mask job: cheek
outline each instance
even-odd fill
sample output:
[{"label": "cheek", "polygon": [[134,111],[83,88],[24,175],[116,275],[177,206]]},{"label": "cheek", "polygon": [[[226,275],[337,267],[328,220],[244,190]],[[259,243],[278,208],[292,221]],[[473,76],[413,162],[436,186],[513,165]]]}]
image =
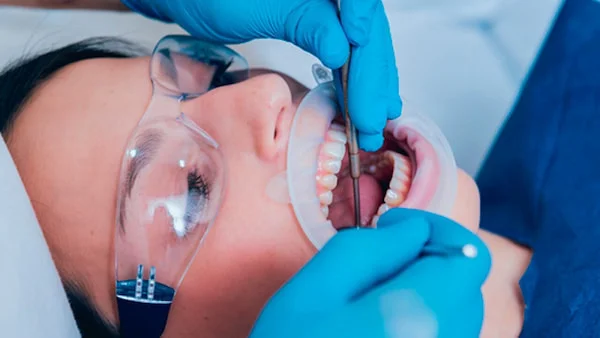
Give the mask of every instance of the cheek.
[{"label": "cheek", "polygon": [[188,327],[192,326],[213,332],[218,336],[244,336],[251,327],[259,312],[271,295],[308,261],[314,255],[315,250],[306,238],[297,222],[290,205],[274,202],[265,193],[266,183],[273,172],[278,171],[262,163],[247,159],[242,163],[230,163],[228,186],[218,217],[196,257],[177,295],[179,302],[174,308],[172,321]]},{"label": "cheek", "polygon": [[451,214],[451,218],[455,221],[472,231],[475,232],[479,229],[480,213],[480,197],[478,189],[475,183],[471,177],[463,171],[459,169],[458,174],[457,190],[456,201]]}]

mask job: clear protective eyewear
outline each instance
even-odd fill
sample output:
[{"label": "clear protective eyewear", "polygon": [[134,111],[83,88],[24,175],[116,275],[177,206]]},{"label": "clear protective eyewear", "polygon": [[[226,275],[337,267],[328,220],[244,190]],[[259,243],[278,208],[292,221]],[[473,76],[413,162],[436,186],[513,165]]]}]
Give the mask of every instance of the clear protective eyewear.
[{"label": "clear protective eyewear", "polygon": [[[249,77],[248,65],[245,59],[227,47],[200,41],[188,36],[167,36],[160,40],[153,51],[150,63],[150,75],[153,90],[151,99],[143,116],[128,141],[122,163],[118,190],[115,241],[115,265],[116,293],[121,335],[125,337],[160,337],[163,333],[174,297],[199,248],[216,217],[223,199],[226,171],[225,164],[217,141],[182,111],[182,102],[194,99],[214,88],[244,81]],[[203,114],[219,114],[214,111],[207,111]]]},{"label": "clear protective eyewear", "polygon": [[[152,55],[150,65],[153,94],[147,109],[127,144],[121,168],[117,206],[115,246],[116,293],[121,335],[125,337],[160,337],[165,328],[170,308],[176,293],[207,233],[213,224],[222,203],[226,179],[226,164],[220,151],[218,141],[182,112],[182,103],[194,99],[215,88],[244,81],[249,78],[249,68],[245,59],[229,48],[200,41],[188,36],[167,36],[159,41]],[[311,71],[318,85],[307,93],[297,108],[291,127],[287,151],[287,168],[284,176],[285,190],[280,202],[291,205],[304,233],[318,250],[337,232],[331,223],[319,210],[319,200],[314,183],[318,167],[316,160],[330,124],[339,112],[339,100],[331,71],[316,64]],[[448,143],[439,128],[425,117],[406,108],[401,117],[388,123],[386,131],[405,139],[407,133],[420,135],[431,152],[425,166],[436,168],[430,176],[432,191],[420,207],[447,216],[455,200],[457,179],[454,157]],[[194,113],[219,114],[218,110]]]}]

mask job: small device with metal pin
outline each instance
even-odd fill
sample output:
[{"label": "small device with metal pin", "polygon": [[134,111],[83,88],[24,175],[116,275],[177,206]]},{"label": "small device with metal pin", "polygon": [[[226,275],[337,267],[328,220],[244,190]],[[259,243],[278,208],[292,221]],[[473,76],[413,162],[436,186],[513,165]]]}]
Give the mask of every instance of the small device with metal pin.
[{"label": "small device with metal pin", "polygon": [[421,253],[421,255],[426,256],[439,256],[443,257],[456,256],[463,256],[469,258],[476,258],[478,254],[477,248],[472,244],[466,244],[462,246],[446,246],[435,244],[429,243],[426,244]]},{"label": "small device with metal pin", "polygon": [[[343,96],[343,105],[345,124],[345,128],[348,141],[349,165],[350,173],[353,183],[353,187],[354,207],[356,228],[361,226],[360,197],[360,193],[359,180],[361,171],[358,142],[357,139],[357,131],[349,115],[348,100],[348,81],[349,69],[352,52],[350,47],[350,53],[346,63],[342,66],[341,73],[341,80]],[[338,8],[341,12],[341,0],[338,3]]]}]

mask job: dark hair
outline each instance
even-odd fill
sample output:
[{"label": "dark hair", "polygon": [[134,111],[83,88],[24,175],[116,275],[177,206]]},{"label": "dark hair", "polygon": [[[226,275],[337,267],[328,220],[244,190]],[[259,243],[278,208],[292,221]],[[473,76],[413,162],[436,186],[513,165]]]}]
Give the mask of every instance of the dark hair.
[{"label": "dark hair", "polygon": [[[12,123],[26,103],[38,87],[42,85],[57,72],[68,65],[84,60],[98,58],[128,58],[149,54],[136,45],[121,39],[104,37],[89,39],[75,43],[31,57],[24,57],[15,61],[0,73],[0,131],[5,137],[9,134]],[[95,308],[86,295],[85,289],[75,282],[62,280],[79,329],[83,337],[119,337],[118,331],[115,325],[107,321]]]}]

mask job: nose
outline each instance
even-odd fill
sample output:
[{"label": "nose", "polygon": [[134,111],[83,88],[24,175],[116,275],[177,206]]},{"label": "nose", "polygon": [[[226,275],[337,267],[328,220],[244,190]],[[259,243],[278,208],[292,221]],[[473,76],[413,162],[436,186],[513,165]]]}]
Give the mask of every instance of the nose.
[{"label": "nose", "polygon": [[280,76],[276,74],[267,74],[254,77],[231,87],[231,91],[236,91],[230,99],[235,99],[235,115],[230,117],[237,119],[236,135],[229,136],[242,140],[241,136],[246,129],[250,134],[256,153],[265,160],[271,160],[281,154],[287,143],[289,131],[289,126],[293,113],[292,94],[286,81]]}]

